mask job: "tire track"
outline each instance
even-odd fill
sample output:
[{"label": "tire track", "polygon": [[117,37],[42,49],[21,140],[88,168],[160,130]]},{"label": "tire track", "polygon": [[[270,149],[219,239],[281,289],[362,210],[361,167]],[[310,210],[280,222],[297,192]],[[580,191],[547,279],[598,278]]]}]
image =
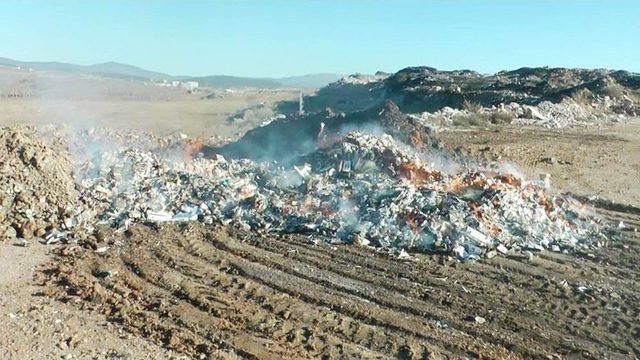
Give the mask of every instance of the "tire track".
[{"label": "tire track", "polygon": [[[64,259],[52,273],[48,288],[62,298],[102,312],[111,320],[134,332],[185,354],[215,358],[435,358],[443,357],[536,358],[551,356],[593,358],[639,356],[640,322],[640,288],[637,271],[640,240],[637,233],[625,232],[621,241],[590,254],[565,255],[543,251],[530,260],[520,256],[499,257],[474,263],[459,263],[441,255],[415,254],[415,261],[404,262],[367,249],[350,246],[313,245],[301,236],[270,237],[222,231],[193,223],[152,227],[136,226],[121,240],[125,247],[102,256],[87,251]],[[604,216],[634,224],[640,220],[635,214],[608,212]],[[483,316],[487,322],[477,324],[474,316]]]}]

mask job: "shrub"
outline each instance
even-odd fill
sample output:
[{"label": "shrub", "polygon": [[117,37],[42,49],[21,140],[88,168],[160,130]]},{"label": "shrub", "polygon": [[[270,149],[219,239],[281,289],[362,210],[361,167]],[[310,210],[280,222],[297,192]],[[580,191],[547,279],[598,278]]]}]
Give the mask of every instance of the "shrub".
[{"label": "shrub", "polygon": [[472,126],[476,126],[480,127],[489,125],[486,116],[483,114],[470,114],[468,115],[459,115],[452,118],[452,124],[459,127]]},{"label": "shrub", "polygon": [[490,115],[489,119],[492,124],[509,124],[513,121],[514,117],[514,116],[511,112],[503,110],[499,110],[494,112]]},{"label": "shrub", "polygon": [[571,99],[578,104],[583,105],[590,105],[593,94],[587,89],[581,89],[573,92],[570,96]]},{"label": "shrub", "polygon": [[468,100],[465,99],[462,105],[463,105],[463,109],[475,114],[482,112],[483,108],[479,103],[472,102]]}]

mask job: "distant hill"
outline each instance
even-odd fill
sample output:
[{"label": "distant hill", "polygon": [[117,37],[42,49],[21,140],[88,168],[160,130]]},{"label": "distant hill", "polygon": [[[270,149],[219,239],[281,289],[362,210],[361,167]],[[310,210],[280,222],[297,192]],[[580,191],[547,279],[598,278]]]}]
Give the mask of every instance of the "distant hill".
[{"label": "distant hill", "polygon": [[85,68],[92,72],[104,74],[113,74],[123,76],[128,76],[158,80],[169,78],[169,75],[163,73],[146,70],[136,66],[113,62],[107,62],[86,66]]},{"label": "distant hill", "polygon": [[28,68],[45,71],[62,71],[86,74],[94,74],[109,77],[134,79],[147,81],[174,80],[187,80],[198,81],[201,86],[216,88],[237,88],[246,87],[269,88],[296,87],[319,88],[340,79],[343,75],[326,73],[280,78],[262,78],[240,77],[224,75],[217,75],[197,77],[193,76],[173,76],[168,74],[147,70],[136,66],[114,62],[108,62],[90,65],[81,65],[57,62],[26,62],[0,57],[0,65]]},{"label": "distant hill", "polygon": [[131,65],[124,64],[113,62],[109,62],[91,65],[83,65],[55,62],[27,62],[19,61],[7,58],[0,58],[0,65],[11,66],[19,66],[25,68],[30,68],[38,70],[51,71],[63,71],[90,74],[97,74],[105,76],[124,77],[131,77],[143,80],[158,80],[170,78],[172,76],[165,74],[147,70]]},{"label": "distant hill", "polygon": [[238,77],[233,76],[219,75],[200,77],[178,77],[175,79],[197,81],[203,86],[215,88],[247,87],[270,88],[280,88],[284,87],[301,88],[320,88],[340,79],[343,75],[333,74],[309,74],[311,75],[296,76],[281,78],[260,78]]},{"label": "distant hill", "polygon": [[212,75],[214,76],[196,77],[179,77],[180,80],[193,81],[198,81],[200,86],[216,88],[252,87],[261,88],[278,88],[284,86],[275,79],[261,78],[251,78],[220,75]]}]

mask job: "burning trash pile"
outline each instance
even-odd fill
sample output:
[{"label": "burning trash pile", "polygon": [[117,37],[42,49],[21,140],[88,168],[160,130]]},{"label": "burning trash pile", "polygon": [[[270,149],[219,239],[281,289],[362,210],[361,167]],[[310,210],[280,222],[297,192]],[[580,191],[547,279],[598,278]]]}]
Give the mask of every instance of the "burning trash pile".
[{"label": "burning trash pile", "polygon": [[77,174],[82,202],[97,212],[96,221],[124,230],[136,222],[199,221],[207,224],[226,225],[261,233],[295,233],[312,235],[312,239],[372,246],[392,250],[433,251],[454,254],[461,260],[495,256],[500,253],[547,249],[554,251],[586,250],[607,244],[608,226],[576,201],[566,197],[550,195],[543,183],[525,181],[514,176],[489,171],[463,170],[451,175],[427,165],[423,155],[397,142],[389,135],[375,136],[353,131],[334,144],[299,158],[298,165],[288,168],[273,162],[256,163],[249,160],[228,160],[219,155],[210,159],[196,158],[191,161],[168,160],[149,151],[126,149],[102,153],[100,157],[84,164]]}]

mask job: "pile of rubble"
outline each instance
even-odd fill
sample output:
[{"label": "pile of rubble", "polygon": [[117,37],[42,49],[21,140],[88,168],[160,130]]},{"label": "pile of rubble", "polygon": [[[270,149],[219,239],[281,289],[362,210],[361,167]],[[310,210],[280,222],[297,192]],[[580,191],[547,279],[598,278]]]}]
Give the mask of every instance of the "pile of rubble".
[{"label": "pile of rubble", "polygon": [[[513,103],[537,108],[542,116],[538,118],[524,114],[521,118],[537,125],[560,127],[573,113],[588,123],[592,116],[583,112],[593,112],[598,121],[608,117],[614,120],[618,114],[631,117],[640,115],[640,74],[621,71],[598,69],[536,68],[524,68],[492,74],[483,74],[468,70],[444,71],[425,66],[405,68],[389,76],[382,74],[374,76],[350,76],[321,89],[313,95],[305,97],[305,111],[318,112],[328,107],[338,113],[343,112],[348,116],[352,113],[378,107],[389,99],[397,104],[402,112],[416,114],[425,112],[434,113],[446,107],[463,110],[467,101],[486,109],[495,109]],[[565,99],[573,99],[583,108],[579,109],[561,102]],[[557,114],[561,119],[552,119]],[[554,103],[557,107],[552,109]]]},{"label": "pile of rubble", "polygon": [[312,239],[368,245],[391,250],[439,251],[454,254],[463,259],[495,256],[500,253],[546,249],[557,251],[585,250],[604,245],[608,238],[608,227],[578,202],[566,197],[550,195],[544,182],[528,182],[511,175],[467,169],[454,174],[446,174],[425,163],[424,155],[396,142],[388,135],[375,136],[353,131],[336,143],[300,158],[297,165],[288,169],[269,162],[258,163],[248,160],[228,160],[218,155],[210,159],[198,158],[188,161],[169,161],[148,151],[128,149],[102,153],[100,157],[85,163],[79,172],[81,197],[84,203],[98,212],[97,221],[125,230],[135,222],[192,221],[231,226],[261,233],[309,233]]},{"label": "pile of rubble", "polygon": [[343,77],[334,83],[330,84],[330,86],[355,85],[364,85],[372,83],[378,83],[383,81],[388,78],[391,74],[386,73],[381,71],[379,71],[372,75],[370,74],[353,74]]},{"label": "pile of rubble", "polygon": [[[38,237],[39,241],[52,243],[70,235],[83,217],[78,213],[78,194],[72,174],[72,164],[66,156],[39,141],[30,129],[1,128],[0,133],[0,192],[0,239],[12,241],[25,245],[30,238]],[[84,214],[84,218],[93,218],[92,214]]]},{"label": "pile of rubble", "polygon": [[[31,132],[4,128],[0,134],[0,179],[5,186],[0,190],[0,228],[3,238],[17,238],[22,244],[35,237],[43,243],[71,242],[93,233],[97,224],[109,225],[123,231],[138,222],[195,221],[263,233],[305,233],[315,241],[351,243],[395,251],[405,250],[432,251],[454,254],[461,259],[489,257],[502,253],[547,249],[555,251],[587,250],[606,244],[610,237],[608,225],[571,198],[551,194],[545,181],[526,181],[514,175],[462,167],[448,174],[429,162],[429,157],[385,134],[372,135],[356,131],[299,158],[290,166],[284,167],[274,162],[256,162],[249,160],[228,160],[221,156],[191,158],[188,139],[177,137],[143,140],[130,147],[134,137],[85,132],[68,140],[77,150],[75,172],[67,154],[37,141]],[[95,146],[103,141],[109,145]]]},{"label": "pile of rubble", "polygon": [[[592,103],[588,105],[584,104],[580,104],[570,98],[566,98],[558,103],[544,101],[534,106],[522,105],[514,103],[509,104],[504,107],[515,115],[515,123],[530,125],[542,126],[550,128],[561,128],[575,126],[615,123],[626,121],[629,117],[626,113],[617,113],[612,110],[614,106],[610,98],[606,97],[601,101]],[[636,113],[631,113],[632,117]]]},{"label": "pile of rubble", "polygon": [[[502,124],[507,123],[538,126],[549,128],[559,128],[594,125],[624,122],[630,118],[628,114],[614,111],[620,106],[624,106],[619,102],[605,97],[588,104],[581,104],[570,98],[565,98],[559,103],[544,101],[534,105],[523,105],[513,102],[506,104],[484,108],[477,105],[477,109],[457,109],[446,107],[434,112],[426,112],[418,114],[411,115],[426,124],[435,124],[443,126],[474,125]],[[636,115],[630,109],[631,116]]]}]

